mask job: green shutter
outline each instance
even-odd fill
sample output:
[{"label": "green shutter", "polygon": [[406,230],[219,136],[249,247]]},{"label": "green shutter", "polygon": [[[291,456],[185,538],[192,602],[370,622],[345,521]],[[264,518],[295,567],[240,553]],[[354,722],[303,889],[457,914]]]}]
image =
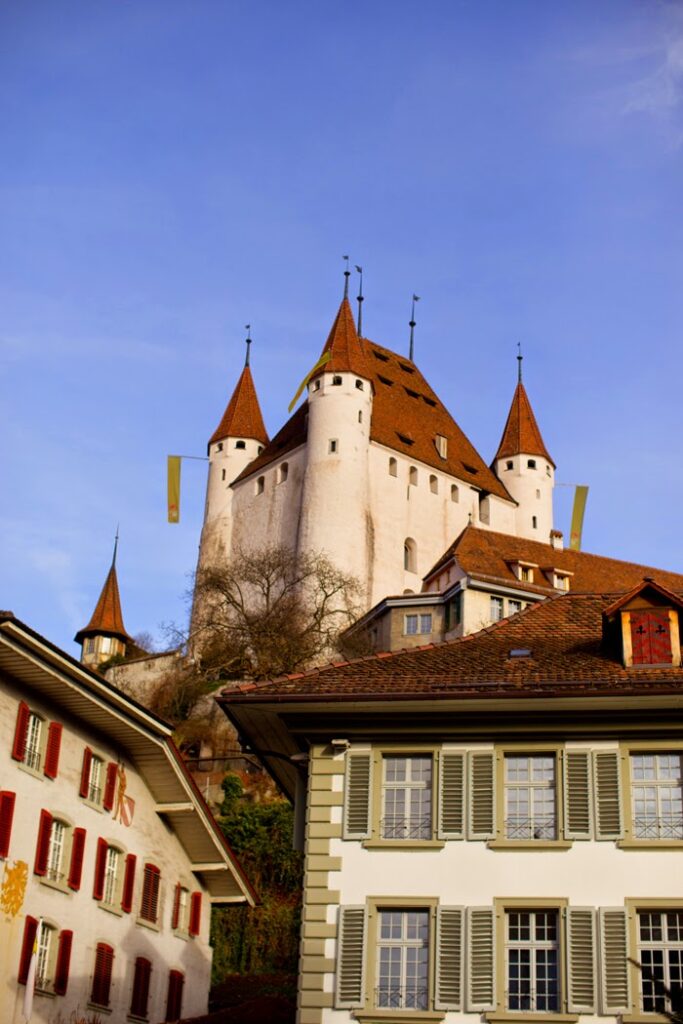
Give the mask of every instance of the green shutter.
[{"label": "green shutter", "polygon": [[365,973],[366,911],[364,906],[348,906],[340,908],[339,917],[335,1006],[340,1009],[363,1007],[365,1000],[364,983]]},{"label": "green shutter", "polygon": [[437,911],[436,950],[436,980],[435,1009],[450,1010],[462,1010],[462,1000],[463,953],[462,949],[463,937],[463,909],[458,907],[439,907]]},{"label": "green shutter", "polygon": [[347,754],[346,764],[344,802],[343,839],[364,839],[370,837],[371,825],[370,815],[371,809],[372,755],[368,753]]},{"label": "green shutter", "polygon": [[564,834],[566,840],[589,840],[592,834],[591,795],[592,791],[590,755],[589,751],[565,750],[563,758],[564,805]]},{"label": "green shutter", "polygon": [[469,819],[468,838],[473,839],[486,839],[493,838],[495,831],[495,765],[493,752],[483,752],[481,753],[471,753],[469,759]]},{"label": "green shutter", "polygon": [[467,1010],[475,1012],[491,1011],[495,1009],[495,943],[494,912],[492,908],[469,908],[467,924]]},{"label": "green shutter", "polygon": [[600,918],[601,958],[601,1012],[605,1015],[614,1015],[628,1012],[630,1008],[627,916],[624,908],[601,908],[599,912]]},{"label": "green shutter", "polygon": [[595,751],[594,757],[595,804],[596,820],[596,840],[612,840],[622,838],[622,820],[619,753],[615,751]]},{"label": "green shutter", "polygon": [[573,1013],[594,1013],[596,1008],[596,954],[594,912],[591,908],[572,907],[567,910],[566,919],[568,999],[568,1012]]},{"label": "green shutter", "polygon": [[443,752],[440,759],[439,790],[439,801],[438,838],[443,839],[464,839],[465,771],[465,757],[464,753],[448,752]]}]

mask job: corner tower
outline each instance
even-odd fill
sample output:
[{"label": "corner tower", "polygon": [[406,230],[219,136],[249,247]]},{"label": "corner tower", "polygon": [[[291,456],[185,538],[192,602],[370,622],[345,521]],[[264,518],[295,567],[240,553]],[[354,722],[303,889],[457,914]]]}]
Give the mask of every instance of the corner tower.
[{"label": "corner tower", "polygon": [[366,343],[357,333],[348,299],[344,297],[323,350],[323,357],[329,352],[329,358],[308,384],[308,428],[298,547],[302,553],[322,551],[341,569],[353,575],[367,592],[371,591],[373,555],[373,526],[370,508],[369,473],[369,451],[373,396],[372,376]]},{"label": "corner tower", "polygon": [[124,655],[131,639],[124,628],[116,570],[116,560],[118,541],[118,534],[115,541],[112,563],[94,611],[88,624],[75,635],[74,640],[82,646],[81,659],[82,663],[93,668],[116,655]]},{"label": "corner tower", "polygon": [[550,543],[550,533],[553,528],[553,496],[555,465],[545,445],[522,380],[522,357],[520,354],[517,384],[501,440],[492,467],[498,477],[518,504],[515,513],[516,535],[546,543]]},{"label": "corner tower", "polygon": [[245,364],[229,402],[217,427],[207,445],[209,464],[204,520],[200,544],[199,565],[213,564],[229,555],[231,545],[233,492],[230,485],[257,456],[269,442],[250,367],[250,353],[251,337],[247,336]]}]

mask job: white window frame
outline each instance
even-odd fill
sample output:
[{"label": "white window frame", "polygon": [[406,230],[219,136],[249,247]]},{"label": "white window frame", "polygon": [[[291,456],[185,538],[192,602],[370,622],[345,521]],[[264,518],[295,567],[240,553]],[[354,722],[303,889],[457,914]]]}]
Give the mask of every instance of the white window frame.
[{"label": "white window frame", "polygon": [[[505,912],[505,1001],[508,1012],[553,1014],[561,1012],[562,998],[561,954],[561,917],[557,908],[507,908]],[[521,968],[517,980],[520,987],[520,992],[513,997],[511,990],[512,953],[528,952],[528,993],[521,992]],[[542,979],[543,954],[555,952],[556,991],[553,999],[552,991],[541,996],[537,990],[539,983]],[[547,919],[552,916],[554,920],[554,939],[540,939],[536,937],[537,920],[541,915]],[[529,938],[527,940],[510,938],[513,916],[519,918],[528,917]],[[522,1001],[526,994],[528,1005],[512,1005],[515,1000]],[[546,1000],[545,1005],[538,1005]]]},{"label": "white window frame", "polygon": [[[430,910],[426,908],[380,908],[378,912],[377,945],[376,989],[374,1002],[377,1009],[414,1010],[427,1010],[429,1006],[430,950]],[[383,927],[394,930],[397,917],[400,925],[400,935],[382,935]],[[398,987],[390,983],[397,973]],[[411,928],[416,931],[417,935],[410,935]],[[382,970],[388,966],[390,972]]]},{"label": "white window frame", "polygon": [[[638,959],[645,970],[640,972],[640,1005],[644,1013],[654,1013],[671,1012],[671,1002],[669,998],[657,994],[652,983],[645,976],[645,972],[652,972],[668,989],[683,986],[683,909],[679,907],[668,909],[653,908],[647,909],[639,909],[637,913],[637,937]],[[642,934],[643,921],[644,917],[659,918],[660,938],[644,940]],[[654,1006],[645,1006],[646,999],[654,1003]],[[668,919],[672,917],[677,918],[676,923]],[[646,996],[646,985],[651,989]]]},{"label": "white window frame", "polygon": [[500,621],[505,617],[504,610],[504,598],[491,595],[490,598],[490,618],[492,622],[496,622]]},{"label": "white window frame", "polygon": [[[558,839],[558,759],[553,752],[518,753],[506,752],[503,759],[504,773],[504,806],[506,839],[525,841],[552,841]],[[519,810],[520,806],[528,808],[523,820]],[[516,814],[511,812],[512,806],[517,807]],[[551,765],[553,774],[548,774]],[[514,768],[517,778],[512,774]],[[547,810],[552,806],[552,812]]]},{"label": "white window frame", "polygon": [[57,936],[57,928],[42,919],[39,926],[35,982],[36,990],[44,992],[52,992],[54,984],[54,971],[56,954],[55,943]]},{"label": "white window frame", "polygon": [[[433,836],[433,816],[434,759],[430,753],[417,754],[383,754],[382,767],[381,835],[383,840],[431,840]],[[403,778],[390,778],[390,770],[394,765],[399,771],[403,766]],[[429,765],[428,774],[424,777],[426,761]]]},{"label": "white window frame", "polygon": [[102,803],[104,792],[103,780],[105,763],[103,759],[94,753],[92,753],[88,777],[88,792],[86,798],[90,803],[100,806]]},{"label": "white window frame", "polygon": [[119,891],[120,887],[121,873],[123,861],[123,855],[121,850],[114,845],[108,845],[105,862],[103,892],[102,903],[110,907],[116,906],[119,901],[120,895]]},{"label": "white window frame", "polygon": [[[683,754],[679,751],[643,751],[630,751],[629,763],[630,769],[633,838],[639,840],[647,839],[660,840],[683,840]],[[659,775],[665,765],[659,763],[665,758],[678,760],[678,777],[674,776]],[[639,802],[654,809],[654,815],[644,811],[639,813],[638,808]],[[643,773],[651,771],[650,778],[644,774],[639,778],[637,774],[638,770]],[[645,763],[646,759],[652,759],[652,765],[649,770]],[[639,818],[645,819],[639,824]]]},{"label": "white window frame", "polygon": [[27,724],[24,757],[22,763],[30,769],[37,772],[40,771],[44,745],[45,741],[45,720],[34,711],[30,710]]}]

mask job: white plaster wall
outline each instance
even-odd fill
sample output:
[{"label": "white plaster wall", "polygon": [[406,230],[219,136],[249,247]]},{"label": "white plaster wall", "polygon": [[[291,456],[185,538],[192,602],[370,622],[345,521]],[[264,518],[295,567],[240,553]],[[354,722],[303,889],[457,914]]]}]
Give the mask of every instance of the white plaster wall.
[{"label": "white plaster wall", "polygon": [[[192,873],[189,858],[175,836],[154,810],[154,800],[125,752],[81,722],[75,721],[29,692],[22,692],[3,677],[0,681],[0,788],[17,793],[9,854],[1,869],[23,860],[28,866],[28,883],[23,905],[15,918],[0,911],[0,1019],[3,1024],[23,1024],[22,1005],[25,990],[17,978],[26,915],[41,916],[62,929],[74,930],[68,989],[65,996],[34,995],[33,1022],[55,1021],[59,1013],[65,1022],[73,1011],[86,1012],[90,995],[96,944],[102,940],[115,947],[111,996],[112,1013],[101,1015],[111,1022],[125,1022],[130,1005],[134,960],[143,955],[152,962],[149,1008],[151,1022],[164,1018],[169,969],[184,972],[183,1014],[190,1016],[206,1012],[212,954],[209,944],[210,897]],[[40,812],[42,808],[74,825],[87,830],[82,881],[79,892],[65,891],[44,883],[33,871]],[[54,781],[21,768],[11,757],[18,702],[22,699],[48,720],[62,722],[63,729],[58,778]],[[116,822],[112,815],[87,804],[79,795],[83,749],[86,744],[105,761],[123,758],[127,775],[127,794],[135,800],[134,820],[130,828]],[[128,914],[108,911],[92,897],[97,840],[100,836],[137,857],[133,910]],[[175,882],[185,885],[190,891],[203,890],[200,936],[182,940],[170,930]],[[153,861],[161,870],[159,929],[136,923],[145,861]]]},{"label": "white plaster wall", "polygon": [[[234,549],[255,550],[267,545],[283,545],[295,549],[301,503],[301,495],[305,464],[305,447],[288,452],[262,470],[234,486],[232,543]],[[287,480],[278,483],[278,468],[286,462],[288,466]],[[264,477],[264,493],[257,494],[257,481],[260,476]]]},{"label": "white plaster wall", "polygon": [[[496,461],[496,473],[518,503],[515,515],[515,535],[549,544],[550,540],[550,533],[553,528],[553,505],[554,467],[542,456],[522,454]],[[536,469],[528,468],[527,463],[530,458],[536,462]],[[532,516],[537,517],[537,528],[532,527]],[[514,465],[510,471],[505,467],[510,460]]]}]

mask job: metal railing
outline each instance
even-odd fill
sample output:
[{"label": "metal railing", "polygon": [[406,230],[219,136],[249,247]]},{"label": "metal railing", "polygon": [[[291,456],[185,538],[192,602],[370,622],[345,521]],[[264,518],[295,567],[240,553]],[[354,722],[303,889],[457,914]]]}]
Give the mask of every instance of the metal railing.
[{"label": "metal railing", "polygon": [[558,1012],[560,1008],[560,996],[559,991],[544,991],[540,992],[530,987],[514,992],[506,991],[505,995],[507,1008],[513,1011],[552,1012]]},{"label": "metal railing", "polygon": [[555,815],[529,817],[515,816],[507,818],[505,822],[505,834],[508,839],[532,840],[536,839],[547,840],[557,839],[557,827]]},{"label": "metal railing", "polygon": [[423,840],[432,838],[432,826],[431,815],[405,817],[401,816],[387,816],[381,820],[381,834],[383,839],[410,839]]},{"label": "metal railing", "polygon": [[380,1008],[401,1009],[427,1009],[428,1003],[428,989],[425,985],[405,986],[384,985],[380,984],[376,990],[376,1006]]},{"label": "metal railing", "polygon": [[683,815],[656,816],[652,815],[636,815],[633,820],[635,839],[671,839],[678,840],[683,839]]}]

